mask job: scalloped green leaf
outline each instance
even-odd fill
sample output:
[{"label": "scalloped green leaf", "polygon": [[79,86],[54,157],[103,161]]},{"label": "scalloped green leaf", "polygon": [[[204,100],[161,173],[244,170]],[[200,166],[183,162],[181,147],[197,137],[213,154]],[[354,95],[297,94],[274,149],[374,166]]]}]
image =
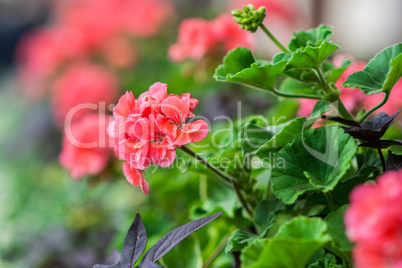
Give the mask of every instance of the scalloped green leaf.
[{"label": "scalloped green leaf", "polygon": [[293,52],[300,48],[303,48],[310,45],[311,46],[316,44],[320,41],[327,41],[332,34],[333,34],[332,29],[332,27],[325,25],[321,25],[316,28],[305,31],[300,31],[296,33],[293,34],[293,38],[291,40],[288,46],[291,51]]},{"label": "scalloped green leaf", "polygon": [[227,81],[230,82],[243,84],[259,89],[263,89],[269,91],[274,91],[274,88],[277,78],[282,71],[286,64],[284,60],[273,65],[269,64],[262,66],[256,63],[254,63],[248,68],[244,70],[233,75],[227,75]]},{"label": "scalloped green leaf", "polygon": [[233,251],[239,251],[242,249],[257,238],[257,236],[246,232],[240,229],[235,229],[237,230],[233,231],[229,238],[225,248],[225,253],[229,253]]},{"label": "scalloped green leaf", "polygon": [[247,268],[258,268],[262,267],[271,268],[277,267],[290,268],[304,268],[310,259],[318,250],[331,241],[331,237],[327,233],[327,226],[325,222],[318,218],[297,217],[281,226],[276,235],[269,240],[256,240],[242,251],[241,257],[242,263],[242,267]]},{"label": "scalloped green leaf", "polygon": [[389,94],[393,87],[402,76],[402,43],[399,43],[384,49],[371,60],[369,62],[362,71],[356,72],[347,77],[346,81],[343,83],[343,87],[359,88],[367,95],[382,92]]},{"label": "scalloped green leaf", "polygon": [[274,134],[270,131],[263,127],[257,125],[251,122],[245,125],[241,130],[241,134],[240,135],[242,143],[241,142],[241,147],[245,154],[255,154],[260,148],[262,146],[267,142],[267,140],[271,139]]},{"label": "scalloped green leaf", "polygon": [[306,129],[303,128],[309,129],[309,127],[305,125],[307,119],[304,117],[299,117],[282,124],[273,127],[272,132],[276,134],[274,135],[261,146],[256,152],[259,153],[269,150],[273,150],[278,149],[291,142],[294,137]]},{"label": "scalloped green leaf", "polygon": [[251,64],[255,63],[255,60],[251,52],[248,48],[243,47],[239,47],[235,49],[228,52],[224,59],[224,64],[219,65],[215,71],[214,78],[219,81],[227,81],[227,76],[235,74],[245,69],[250,67]]},{"label": "scalloped green leaf", "polygon": [[258,262],[261,253],[269,240],[265,239],[259,239],[255,240],[242,250],[240,257],[242,265],[241,267],[244,268],[248,268],[255,267],[254,265]]},{"label": "scalloped green leaf", "polygon": [[254,221],[260,234],[260,237],[264,237],[267,232],[276,222],[275,218],[277,214],[281,209],[285,207],[285,206],[280,200],[276,199],[266,199],[261,201],[259,205],[256,208],[254,215]]},{"label": "scalloped green leaf", "polygon": [[335,83],[339,79],[349,66],[354,62],[347,58],[344,58],[340,67],[338,68],[336,68],[330,64],[323,63],[324,71],[324,75],[328,83]]},{"label": "scalloped green leaf", "polygon": [[230,51],[224,60],[224,64],[219,66],[215,71],[214,78],[219,81],[238,83],[264,90],[273,91],[277,78],[286,64],[285,60],[272,64],[264,62],[265,63],[256,63],[249,49],[241,47],[237,48],[237,49]]},{"label": "scalloped green leaf", "polygon": [[311,264],[308,268],[342,268],[345,266],[339,265],[338,266],[337,261],[335,256],[329,253],[327,254],[326,254],[324,258],[319,259],[315,262]]},{"label": "scalloped green leaf", "polygon": [[305,83],[313,83],[319,85],[321,82],[316,73],[316,72],[327,58],[335,51],[340,48],[331,41],[322,41],[317,44],[317,46],[308,46],[304,49],[300,49],[293,53],[292,58],[288,62],[285,68],[285,74],[297,80],[301,81]]},{"label": "scalloped green leaf", "polygon": [[314,85],[307,84],[291,78],[287,78],[280,84],[279,89],[279,91],[287,93],[295,94],[299,94],[314,95],[319,96],[315,90],[313,88]]},{"label": "scalloped green leaf", "polygon": [[398,155],[402,155],[402,146],[400,145],[394,145],[390,147],[389,146],[389,150],[391,150],[393,154]]},{"label": "scalloped green leaf", "polygon": [[338,183],[351,165],[351,161],[357,149],[357,145],[354,139],[348,135],[339,127],[326,127],[309,130],[296,136],[291,144],[285,146],[278,152],[278,158],[282,158],[284,165],[274,167],[271,176],[273,184],[273,191],[276,197],[280,198],[285,204],[291,204],[295,202],[299,195],[308,192],[319,191],[326,192],[332,190]]},{"label": "scalloped green leaf", "polygon": [[346,238],[345,227],[343,221],[345,212],[348,206],[349,205],[344,205],[335,211],[328,214],[328,216],[324,219],[328,226],[328,232],[336,243],[340,248],[347,251],[352,249],[352,243]]},{"label": "scalloped green leaf", "polygon": [[294,69],[318,69],[325,60],[335,51],[340,48],[336,44],[331,41],[322,41],[322,42],[313,47],[312,46],[308,46],[302,50],[299,50],[294,53],[292,58],[289,61],[285,69],[287,71]]}]

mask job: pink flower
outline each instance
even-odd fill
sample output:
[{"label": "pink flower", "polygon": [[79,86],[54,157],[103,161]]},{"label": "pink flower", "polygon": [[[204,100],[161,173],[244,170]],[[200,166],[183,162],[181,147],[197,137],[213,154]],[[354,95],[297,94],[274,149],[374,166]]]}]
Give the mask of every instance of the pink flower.
[{"label": "pink flower", "polygon": [[[74,53],[78,53],[79,48],[75,47],[76,44],[81,42],[78,37],[73,35],[70,31],[66,31],[53,27],[33,32],[23,37],[18,46],[17,53],[17,59],[19,71],[18,75],[23,95],[33,99],[44,98],[46,91],[46,84],[52,75],[64,62],[72,57]],[[65,40],[69,40],[69,45],[65,47]]]},{"label": "pink flower", "polygon": [[111,154],[110,154],[114,145],[114,140],[109,137],[106,132],[107,125],[108,125],[111,118],[105,115],[87,114],[80,120],[66,127],[63,142],[63,148],[59,158],[60,164],[67,169],[70,175],[74,180],[78,180],[87,175],[95,175],[101,172],[106,166]]},{"label": "pink flower", "polygon": [[[56,80],[54,84],[54,92],[52,98],[52,107],[54,111],[55,120],[59,125],[63,125],[65,119],[76,121],[86,114],[103,108],[100,106],[104,104],[103,109],[107,109],[109,104],[113,103],[116,98],[118,89],[117,80],[114,75],[99,66],[87,63],[80,63],[71,66],[59,77]],[[66,118],[67,114],[70,117]]]},{"label": "pink flower", "polygon": [[347,235],[350,240],[356,243],[353,255],[356,267],[372,268],[401,267],[402,263],[402,216],[401,212],[402,206],[402,170],[397,171],[389,171],[378,178],[377,187],[373,184],[360,185],[353,190],[350,197],[351,203],[345,215],[345,223]]},{"label": "pink flower", "polygon": [[138,57],[136,47],[133,43],[133,39],[139,37],[151,37],[157,33],[173,10],[171,3],[167,0],[71,0],[67,1],[55,1],[51,25],[41,29],[22,38],[17,54],[17,58],[19,66],[18,78],[22,93],[26,96],[36,99],[44,97],[51,79],[58,71],[74,62],[96,58],[115,68],[127,68],[134,65]]},{"label": "pink flower", "polygon": [[197,142],[205,138],[208,132],[208,127],[207,123],[203,120],[197,120],[193,122],[189,123],[185,123],[186,119],[190,117],[194,116],[190,110],[190,98],[186,97],[169,96],[162,102],[161,109],[165,117],[162,116],[157,118],[157,122],[161,129],[170,139],[174,144],[179,145],[183,145],[187,144],[191,142]]},{"label": "pink flower", "polygon": [[209,21],[199,18],[193,18],[184,20],[180,25],[177,43],[172,45],[169,49],[169,58],[174,62],[181,62],[188,59],[198,61],[207,56],[211,57],[223,56],[230,50],[238,46],[251,47],[249,40],[249,34],[245,31],[240,29],[240,27],[232,18],[230,14],[223,13],[213,20]]},{"label": "pink flower", "polygon": [[190,142],[196,142],[202,140],[208,134],[208,126],[206,122],[202,120],[198,120],[194,122],[186,123],[186,119],[194,116],[193,111],[199,101],[191,97],[191,94],[186,93],[181,96],[173,95],[167,95],[167,84],[157,82],[150,87],[149,90],[141,94],[136,100],[132,92],[127,92],[120,99],[113,111],[114,117],[114,121],[109,124],[108,131],[110,136],[116,138],[118,142],[115,147],[115,152],[118,157],[126,161],[123,167],[124,174],[129,182],[135,186],[139,185],[145,194],[149,194],[149,187],[143,176],[143,170],[147,169],[151,164],[158,165],[162,167],[166,167],[172,164],[176,156],[175,148]]},{"label": "pink flower", "polygon": [[123,69],[135,65],[139,57],[137,49],[135,45],[122,35],[119,35],[108,39],[102,43],[99,49],[100,51],[99,53],[101,57],[103,57],[109,65],[118,68]]},{"label": "pink flower", "polygon": [[241,29],[239,25],[234,20],[230,14],[226,13],[221,13],[217,18],[212,21],[212,29],[214,33],[215,38],[225,53],[234,48],[239,47],[251,47],[250,41],[251,35],[246,31]]},{"label": "pink flower", "polygon": [[160,30],[167,19],[173,12],[173,7],[170,1],[164,0],[123,0],[121,6],[119,16],[116,17],[120,20],[122,29],[136,37],[147,38],[154,36]]},{"label": "pink flower", "polygon": [[119,32],[119,23],[113,15],[119,12],[121,4],[121,0],[104,0],[100,1],[94,0],[74,0],[70,1],[65,1],[57,2],[56,25],[61,25],[75,30],[74,31],[83,35],[85,39],[85,43],[88,48],[93,49],[106,40]]},{"label": "pink flower", "polygon": [[210,22],[200,18],[192,18],[190,19],[185,19],[180,25],[178,36],[178,42],[169,48],[169,56],[172,61],[176,62],[180,62],[189,59],[197,61],[206,55],[208,51],[212,49],[216,43],[214,34],[212,30],[212,26]]}]

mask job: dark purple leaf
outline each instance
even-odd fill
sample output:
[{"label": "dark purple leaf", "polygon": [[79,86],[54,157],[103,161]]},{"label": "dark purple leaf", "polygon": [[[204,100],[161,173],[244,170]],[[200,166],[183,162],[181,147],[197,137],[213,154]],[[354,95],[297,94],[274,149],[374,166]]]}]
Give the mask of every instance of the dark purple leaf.
[{"label": "dark purple leaf", "polygon": [[155,262],[165,255],[169,251],[189,235],[198,230],[222,214],[222,212],[206,217],[202,218],[191,222],[177,228],[168,233],[164,236],[144,254],[140,264],[140,267],[147,262]]},{"label": "dark purple leaf", "polygon": [[162,268],[164,267],[157,264],[150,262],[146,262],[141,265],[139,266],[136,266],[136,268]]},{"label": "dark purple leaf", "polygon": [[[352,128],[348,128],[344,127],[345,133],[347,133],[354,138],[367,141],[376,141],[380,139],[392,124],[395,118],[400,112],[400,111],[390,116],[383,112],[378,114],[372,119],[360,125],[356,125]],[[347,125],[352,126],[352,122],[358,123],[354,121],[348,120],[341,122],[338,117],[333,118],[331,117],[325,117],[328,119],[343,123]],[[346,119],[341,119],[344,120]]]},{"label": "dark purple leaf", "polygon": [[346,119],[336,116],[332,116],[322,115],[322,118],[325,119],[333,121],[344,124],[345,125],[349,126],[356,127],[360,128],[361,126],[358,122],[351,120]]},{"label": "dark purple leaf", "polygon": [[94,268],[132,268],[145,249],[147,241],[147,236],[145,227],[139,214],[136,214],[136,216],[126,235],[123,245],[120,262],[115,265],[95,265]]},{"label": "dark purple leaf", "polygon": [[402,157],[401,155],[397,155],[391,152],[393,151],[389,150],[388,153],[386,165],[386,171],[393,170],[397,170],[402,169]]},{"label": "dark purple leaf", "polygon": [[377,140],[375,141],[370,141],[363,143],[358,146],[363,147],[368,147],[376,149],[384,149],[394,145],[402,145],[402,142],[398,141],[388,140]]},{"label": "dark purple leaf", "polygon": [[384,129],[384,131],[389,128],[389,127],[393,122],[394,118],[401,112],[399,111],[394,114],[390,116],[389,116],[384,112],[382,112],[377,115],[372,119],[366,122],[361,124],[362,128],[367,129],[380,131],[380,130]]}]

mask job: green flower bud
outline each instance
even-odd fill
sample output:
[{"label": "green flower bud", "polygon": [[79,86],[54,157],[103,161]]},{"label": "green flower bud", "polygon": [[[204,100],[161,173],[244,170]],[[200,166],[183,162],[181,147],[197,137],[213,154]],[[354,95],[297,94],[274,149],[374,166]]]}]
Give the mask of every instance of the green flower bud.
[{"label": "green flower bud", "polygon": [[233,17],[237,18],[241,18],[243,13],[241,10],[237,9],[236,9],[231,12],[231,13]]},{"label": "green flower bud", "polygon": [[250,12],[254,10],[254,6],[250,4],[243,6],[243,10],[245,14],[246,13]]},{"label": "green flower bud", "polygon": [[265,12],[265,7],[261,7],[257,10],[255,10],[254,6],[250,4],[248,5],[243,6],[242,10],[234,9],[231,13],[234,19],[241,27],[241,29],[246,29],[247,31],[254,32],[256,31],[263,21],[266,15]]}]

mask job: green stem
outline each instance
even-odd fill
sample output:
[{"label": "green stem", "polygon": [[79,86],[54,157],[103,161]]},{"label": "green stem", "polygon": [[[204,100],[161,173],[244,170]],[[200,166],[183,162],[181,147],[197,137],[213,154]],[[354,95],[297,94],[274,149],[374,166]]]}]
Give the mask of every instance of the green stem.
[{"label": "green stem", "polygon": [[240,190],[239,186],[234,178],[220,170],[211,164],[204,158],[198,154],[187,147],[185,146],[181,146],[180,149],[197,160],[206,167],[216,174],[227,187],[229,185],[228,184],[232,186],[237,196],[243,207],[251,219],[253,219],[253,213],[249,207],[242,194]]},{"label": "green stem", "polygon": [[195,152],[185,146],[181,146],[180,149],[192,157],[197,160],[206,167],[216,174],[219,180],[218,182],[222,183],[226,186],[230,187],[230,189],[232,185],[231,180],[232,178],[227,174],[217,168],[211,164],[204,158]]},{"label": "green stem", "polygon": [[315,68],[315,72],[320,82],[321,86],[326,93],[328,94],[332,92],[333,91],[329,86],[322,72],[321,68],[317,68],[316,70]]},{"label": "green stem", "polygon": [[291,94],[283,92],[280,91],[274,88],[273,87],[273,92],[277,95],[281,97],[290,98],[301,98],[310,99],[321,100],[322,98],[318,96],[311,95],[297,94]]},{"label": "green stem", "polygon": [[[354,120],[354,118],[345,107],[339,96],[340,95],[334,95],[334,98],[329,101],[333,102],[336,101],[338,105],[338,111],[341,116],[346,119],[353,120]],[[316,69],[316,73],[320,81],[322,87],[324,91],[328,94],[332,94],[335,90],[332,88],[330,86],[325,78],[324,74],[322,72],[321,68],[317,68],[319,69]]]},{"label": "green stem", "polygon": [[386,165],[384,157],[382,152],[380,148],[377,149],[377,150],[380,157],[381,163],[382,163],[383,171],[384,173],[386,170]]},{"label": "green stem", "polygon": [[263,24],[261,22],[261,25],[259,26],[268,36],[282,51],[288,54],[291,54],[291,52],[283,46]]},{"label": "green stem", "polygon": [[354,120],[354,118],[345,107],[343,103],[340,99],[339,96],[337,101],[338,103],[338,111],[341,116],[345,119]]},{"label": "green stem", "polygon": [[333,213],[336,209],[335,208],[335,204],[331,193],[330,192],[326,192],[325,194],[324,192],[324,195],[326,198],[328,202],[330,208]]},{"label": "green stem", "polygon": [[224,249],[231,234],[230,232],[226,237],[224,237],[217,247],[215,249],[211,254],[206,260],[203,265],[202,268],[205,268],[210,267],[210,266],[222,250]]},{"label": "green stem", "polygon": [[359,123],[361,123],[372,113],[384,105],[388,100],[390,94],[388,93],[386,93],[383,100],[376,106],[374,107],[365,114],[363,116],[359,121]]}]

